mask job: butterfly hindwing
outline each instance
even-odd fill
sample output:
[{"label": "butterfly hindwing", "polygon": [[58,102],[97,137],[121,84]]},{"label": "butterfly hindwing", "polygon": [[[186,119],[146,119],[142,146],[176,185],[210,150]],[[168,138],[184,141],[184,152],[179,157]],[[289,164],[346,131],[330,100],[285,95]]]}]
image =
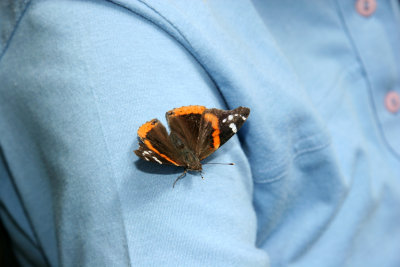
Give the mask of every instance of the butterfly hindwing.
[{"label": "butterfly hindwing", "polygon": [[208,109],[204,111],[201,122],[200,127],[199,133],[200,133],[196,149],[196,153],[201,161],[203,159],[210,155],[231,138],[242,126],[248,117],[250,113],[249,109],[244,107],[240,107],[233,110]]},{"label": "butterfly hindwing", "polygon": [[140,140],[139,145],[139,149],[135,151],[135,154],[144,159],[148,161],[153,161],[162,164],[170,164],[178,166],[182,166],[184,164],[176,156],[178,153],[172,142],[171,142],[165,127],[156,119],[154,119],[148,122],[147,122],[140,127],[138,131],[138,136]]},{"label": "butterfly hindwing", "polygon": [[139,147],[138,149],[134,151],[137,156],[147,161],[150,161],[155,162],[161,164],[172,164],[171,162],[165,159],[158,154],[153,151],[149,148],[141,141],[139,141]]},{"label": "butterfly hindwing", "polygon": [[169,164],[183,167],[187,170],[198,171],[202,170],[201,161],[213,153],[233,136],[242,126],[248,117],[250,112],[249,108],[241,107],[233,110],[207,109],[203,106],[192,105],[173,109],[166,113],[166,118],[170,128],[170,132],[169,136],[165,127],[156,119],[147,122],[138,129],[139,147],[135,152],[137,156],[147,161],[152,161],[161,164]]}]

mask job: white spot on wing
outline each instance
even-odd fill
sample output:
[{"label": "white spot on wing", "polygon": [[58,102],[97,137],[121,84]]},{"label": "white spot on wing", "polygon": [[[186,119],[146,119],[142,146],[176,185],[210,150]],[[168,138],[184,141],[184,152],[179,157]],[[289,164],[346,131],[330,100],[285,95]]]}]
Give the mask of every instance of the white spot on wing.
[{"label": "white spot on wing", "polygon": [[143,158],[147,161],[148,161],[150,160],[146,157]]},{"label": "white spot on wing", "polygon": [[227,118],[226,118],[221,121],[224,123],[227,121]]},{"label": "white spot on wing", "polygon": [[233,119],[233,115],[229,115],[228,118],[229,122],[230,121]]},{"label": "white spot on wing", "polygon": [[232,130],[235,134],[237,131],[236,125],[233,123],[232,122],[229,126]]},{"label": "white spot on wing", "polygon": [[244,120],[245,122],[246,118],[247,117],[242,116],[241,115],[242,120]]},{"label": "white spot on wing", "polygon": [[240,115],[238,114],[234,114],[235,117]]},{"label": "white spot on wing", "polygon": [[155,157],[152,157],[154,160],[160,164],[162,164],[162,162]]}]

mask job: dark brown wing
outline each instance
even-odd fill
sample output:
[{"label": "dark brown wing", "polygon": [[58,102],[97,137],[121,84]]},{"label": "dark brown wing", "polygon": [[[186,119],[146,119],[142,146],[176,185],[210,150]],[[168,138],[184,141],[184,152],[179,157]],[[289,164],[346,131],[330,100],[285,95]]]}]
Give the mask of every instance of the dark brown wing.
[{"label": "dark brown wing", "polygon": [[202,117],[202,113],[207,109],[203,106],[199,106],[196,105],[192,106],[186,106],[174,109],[166,113],[166,118],[170,128],[171,132],[171,137],[173,140],[177,140],[177,146],[179,146],[179,141],[184,143],[180,145],[184,145],[192,151],[194,152],[197,146],[199,136],[199,132],[200,124]]},{"label": "dark brown wing", "polygon": [[208,109],[204,111],[201,122],[199,140],[196,149],[196,154],[199,158],[201,160],[209,156],[232,137],[242,126],[248,117],[250,113],[250,109],[245,107],[239,107],[233,110]]},{"label": "dark brown wing", "polygon": [[162,157],[157,153],[156,153],[149,148],[141,141],[139,141],[139,147],[138,149],[134,151],[137,156],[147,161],[149,161],[156,162],[160,164],[163,164],[176,165]]},{"label": "dark brown wing", "polygon": [[183,166],[184,164],[177,157],[178,152],[174,146],[171,142],[165,127],[156,119],[154,119],[148,122],[147,122],[141,126],[138,130],[138,136],[140,140],[139,145],[139,149],[135,151],[135,154],[144,160],[156,162],[160,164],[169,164],[179,166]]}]

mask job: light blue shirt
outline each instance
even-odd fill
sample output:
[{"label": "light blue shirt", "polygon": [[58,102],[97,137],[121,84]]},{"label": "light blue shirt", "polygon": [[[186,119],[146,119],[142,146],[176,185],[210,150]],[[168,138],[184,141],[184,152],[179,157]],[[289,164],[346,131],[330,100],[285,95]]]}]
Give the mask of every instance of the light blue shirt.
[{"label": "light blue shirt", "polygon": [[[355,1],[343,0],[319,1],[246,1],[163,1],[143,0],[83,1],[7,0],[0,3],[0,217],[12,239],[14,252],[23,266],[380,266],[400,266],[400,112],[396,110],[400,86],[400,2],[393,0],[378,1],[375,10],[367,16],[360,13]],[[238,134],[210,157],[210,162],[234,162],[236,166],[204,165],[204,180],[197,174],[189,174],[172,189],[172,183],[184,169],[144,162],[132,152],[138,147],[136,131],[142,123],[157,117],[165,124],[164,113],[173,108],[192,104],[228,109],[244,106],[251,108],[250,117]]]}]

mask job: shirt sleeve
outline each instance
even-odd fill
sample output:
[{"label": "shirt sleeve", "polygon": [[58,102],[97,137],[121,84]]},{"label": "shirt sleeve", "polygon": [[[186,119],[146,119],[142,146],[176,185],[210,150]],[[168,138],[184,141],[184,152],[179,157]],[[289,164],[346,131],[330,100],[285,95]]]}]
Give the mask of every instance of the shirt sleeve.
[{"label": "shirt sleeve", "polygon": [[[172,184],[184,169],[144,162],[132,152],[138,147],[136,132],[139,126],[150,119],[158,118],[165,124],[164,113],[173,108],[192,104],[210,107],[226,108],[224,101],[210,77],[186,49],[168,34],[148,20],[115,4],[94,2],[32,1],[16,29],[0,63],[1,96],[0,101],[1,145],[9,171],[9,176],[20,197],[14,204],[23,206],[25,220],[30,221],[22,231],[32,232],[33,243],[42,250],[42,256],[49,265],[78,266],[168,266],[265,266],[268,262],[267,254],[256,246],[257,221],[252,201],[253,184],[249,165],[238,138],[234,137],[213,155],[210,160],[216,162],[235,162],[235,166],[209,165],[204,168],[204,181],[197,173],[189,174],[172,189]],[[19,257],[28,257],[27,245],[18,247],[22,252]]]}]

